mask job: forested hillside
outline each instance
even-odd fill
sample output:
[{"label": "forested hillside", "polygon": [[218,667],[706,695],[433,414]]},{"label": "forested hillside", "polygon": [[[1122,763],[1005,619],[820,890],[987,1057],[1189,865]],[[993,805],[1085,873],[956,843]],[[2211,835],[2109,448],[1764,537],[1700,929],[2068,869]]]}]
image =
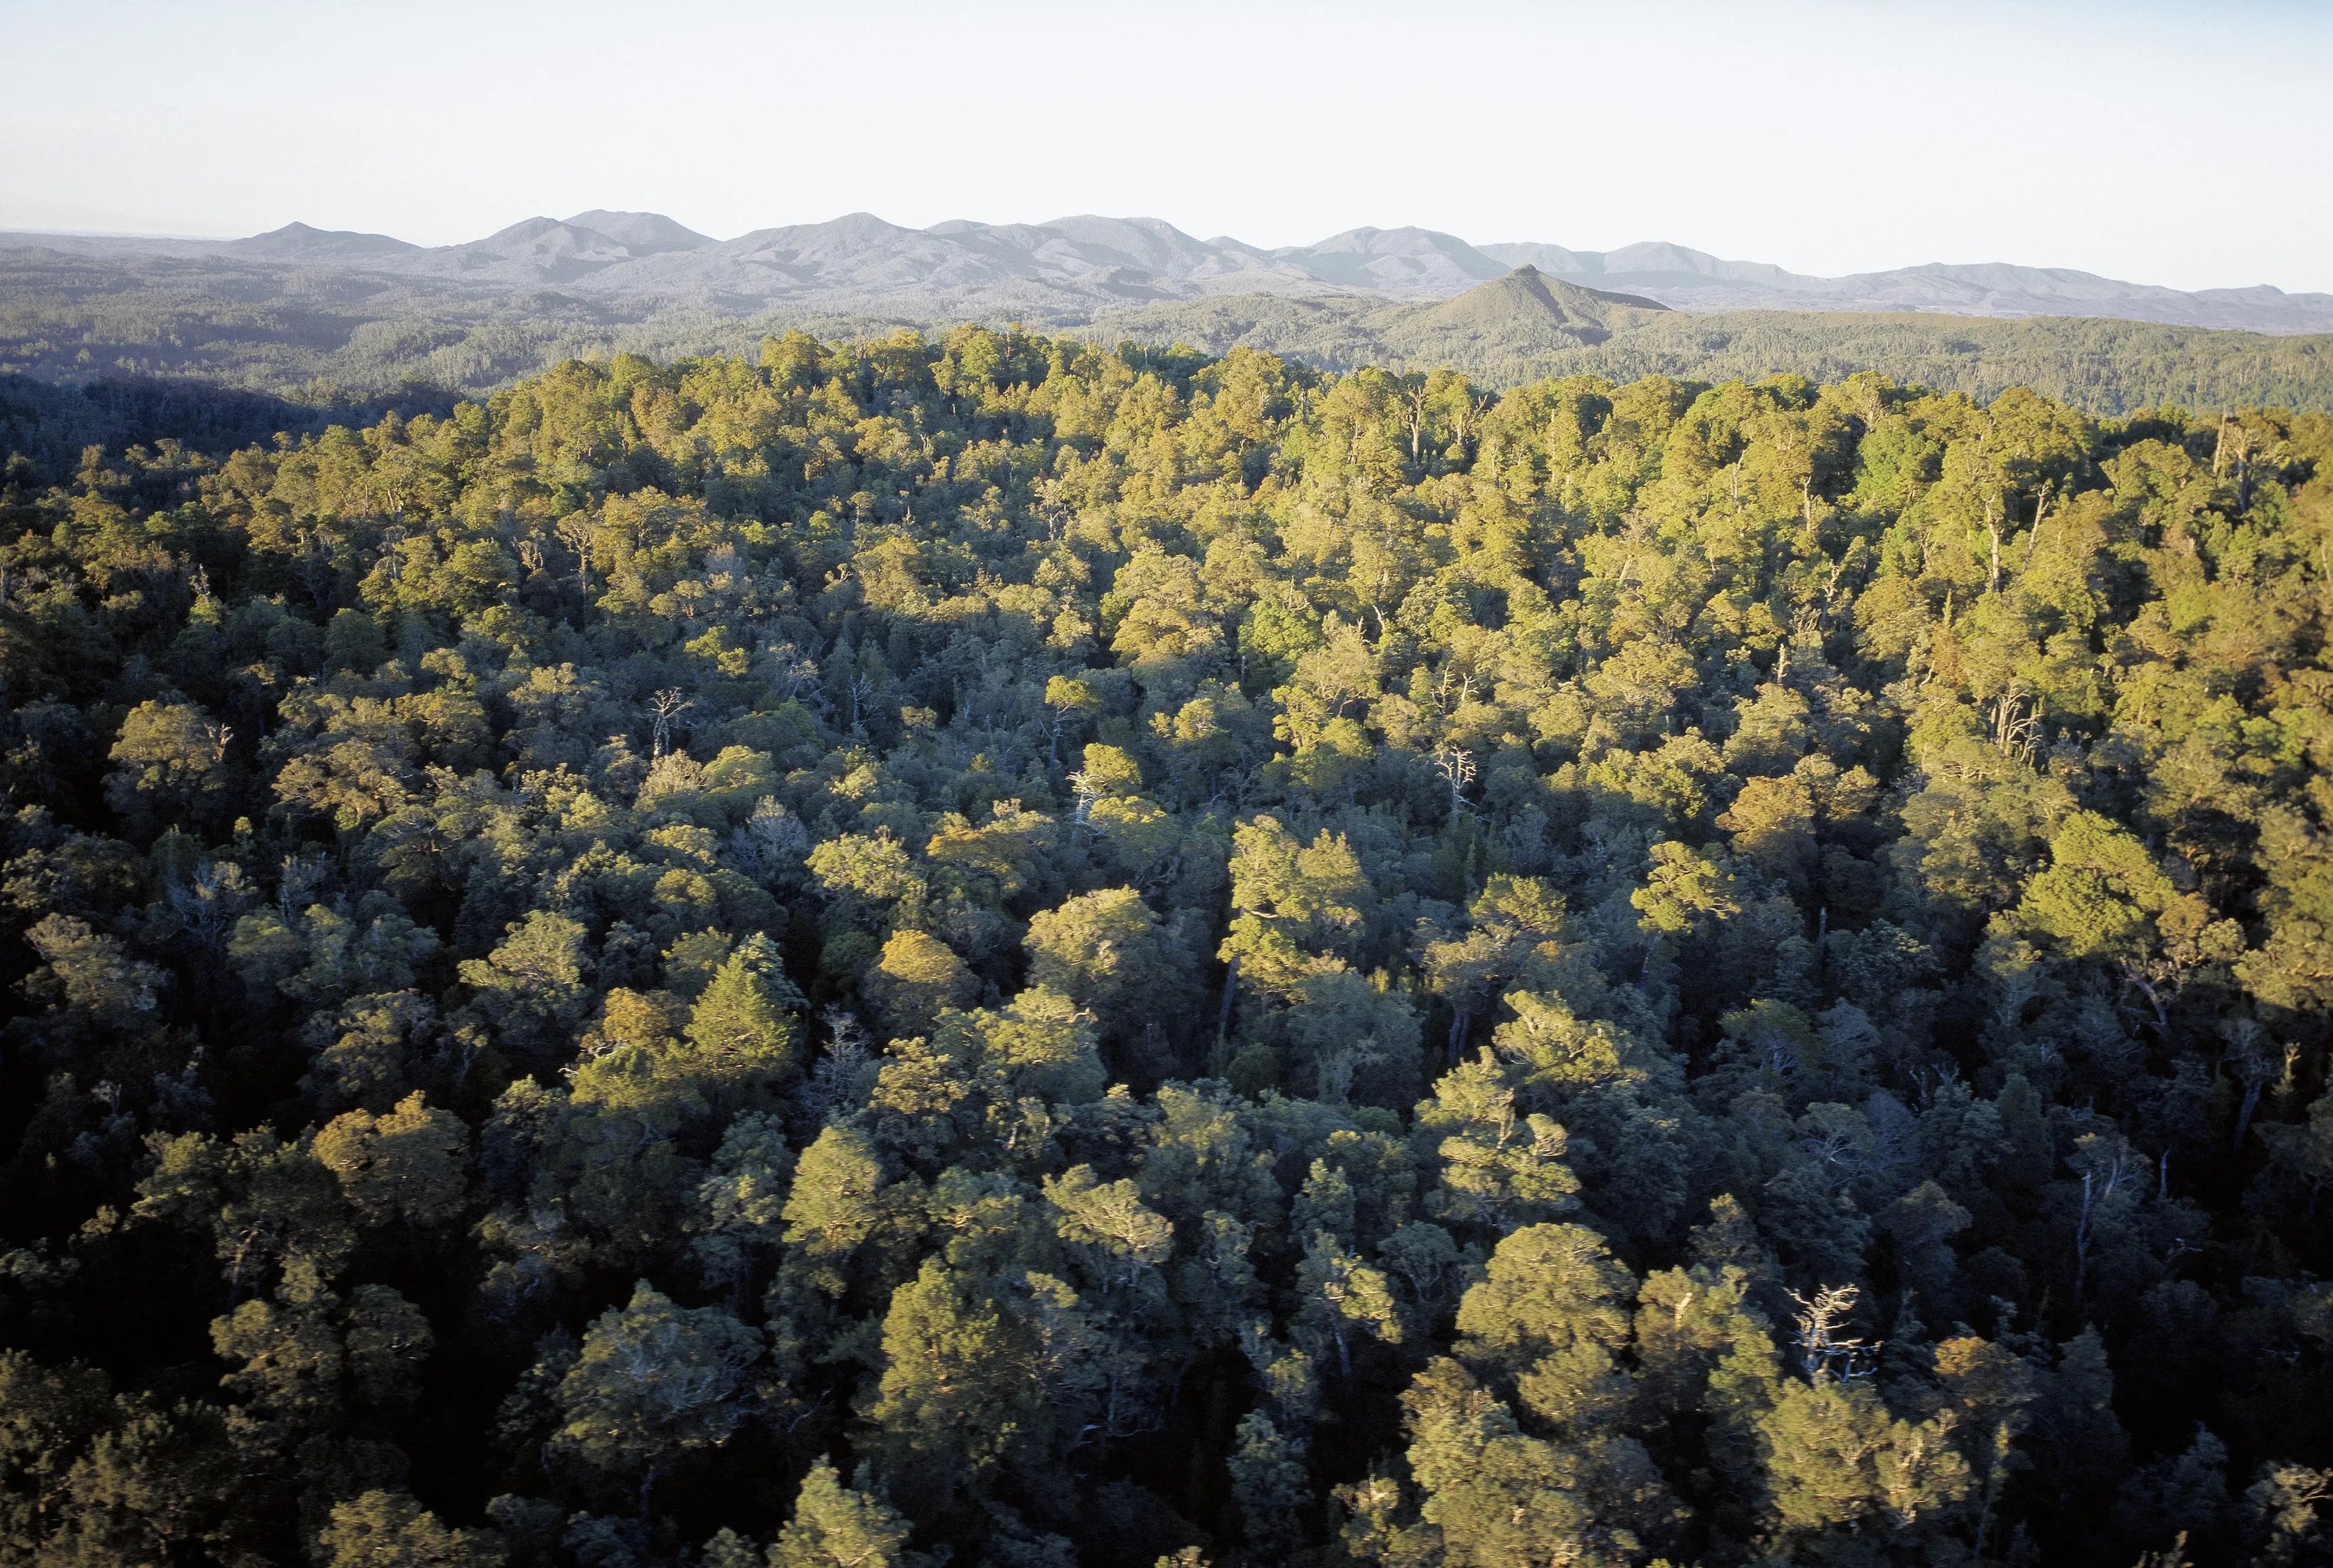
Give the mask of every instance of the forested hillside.
[{"label": "forested hillside", "polygon": [[1718,380],[1789,374],[1838,381],[1867,370],[1987,401],[2018,386],[2097,415],[2121,416],[2171,402],[2215,409],[2249,403],[2333,413],[2333,335],[2276,336],[2099,318],[1993,318],[1848,311],[1738,310],[1714,313],[1627,309],[1625,295],[1602,294],[1522,269],[1439,304],[1246,296],[1143,306],[1101,319],[1108,333],[1150,344],[1184,343],[1218,353],[1244,345],[1339,371],[1369,365],[1457,369],[1501,389],[1547,378],[1588,374],[1628,381],[1654,374]]},{"label": "forested hillside", "polygon": [[491,1568],[1397,1565],[2325,1563],[2333,1469],[2333,1115],[2326,1016],[2333,994],[2333,419],[2268,409],[2097,419],[2017,389],[1984,405],[1888,383],[1558,380],[1494,394],[1456,374],[1322,373],[1258,353],[1120,351],[974,327],[840,347],[792,334],[743,360],[570,363],[478,402],[227,451],[175,440],[8,466],[0,503],[0,1563]]},{"label": "forested hillside", "polygon": [[[1022,323],[1104,343],[1261,349],[1320,369],[1455,367],[1501,390],[1555,375],[1594,374],[1626,380],[1654,373],[1713,380],[1792,374],[1832,381],[1866,370],[1986,400],[2021,385],[2100,417],[2174,402],[2211,410],[2252,403],[2333,415],[2333,334],[2280,334],[2063,315],[2011,318],[1806,309],[1588,312],[1604,330],[1579,335],[1576,321],[1516,294],[1522,269],[1440,302],[1367,292],[1304,295],[1260,291],[1185,300],[1119,277],[1110,290],[1059,294],[1031,285],[964,291],[856,287],[763,298],[738,278],[729,287],[607,291],[578,284],[330,271],[281,258],[75,255],[0,245],[0,400],[12,379],[72,386],[102,380],[226,387],[326,406],[381,398],[482,397],[575,357],[749,354],[764,333],[796,330],[854,341],[910,328],[941,335],[956,322]],[[740,265],[760,277],[791,277],[785,254]],[[1576,303],[1598,292],[1551,276],[1541,283]],[[642,266],[690,259],[652,256]]]}]

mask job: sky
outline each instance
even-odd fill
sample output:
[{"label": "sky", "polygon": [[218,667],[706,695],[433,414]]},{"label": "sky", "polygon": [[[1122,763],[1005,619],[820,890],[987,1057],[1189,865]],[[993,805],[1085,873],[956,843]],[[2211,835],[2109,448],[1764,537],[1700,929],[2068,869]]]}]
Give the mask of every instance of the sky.
[{"label": "sky", "polygon": [[775,3],[258,0],[0,0],[10,90],[0,97],[0,228],[238,236],[296,220],[446,245],[528,217],[600,207],[661,211],[716,237],[865,210],[917,227],[955,217],[1027,223],[1080,211],[1161,217],[1195,235],[1297,245],[1365,224],[1602,250],[1652,238],[1823,275],[1943,261],[2063,266],[2180,288],[2254,285],[2333,292],[2333,4],[2064,0],[1737,0],[1733,4],[1274,3]]}]

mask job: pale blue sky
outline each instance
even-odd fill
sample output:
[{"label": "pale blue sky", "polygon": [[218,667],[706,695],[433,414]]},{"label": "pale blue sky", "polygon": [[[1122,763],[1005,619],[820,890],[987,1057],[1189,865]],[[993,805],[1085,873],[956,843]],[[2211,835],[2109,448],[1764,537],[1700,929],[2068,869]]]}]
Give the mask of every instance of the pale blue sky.
[{"label": "pale blue sky", "polygon": [[2333,291],[2333,6],[2319,4],[783,4],[303,0],[0,0],[0,226],[239,236],[296,219],[441,244],[477,236],[523,216],[600,207],[659,210],[716,236],[864,209],[916,226],[955,216],[1029,222],[1076,211],[1161,216],[1195,234],[1299,244],[1357,225],[1422,224],[1482,242],[1531,239],[1598,249],[1655,237],[1822,274],[1940,261],[2014,260],[2190,288],[2257,284]]}]

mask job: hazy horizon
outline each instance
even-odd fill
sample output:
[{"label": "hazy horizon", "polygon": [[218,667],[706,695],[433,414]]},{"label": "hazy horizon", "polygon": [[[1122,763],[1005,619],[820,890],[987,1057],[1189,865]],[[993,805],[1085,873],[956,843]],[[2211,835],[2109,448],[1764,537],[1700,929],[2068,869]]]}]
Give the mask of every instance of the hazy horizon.
[{"label": "hazy horizon", "polygon": [[[1749,10],[1684,5],[1628,12],[1477,3],[1416,15],[1383,5],[980,6],[750,7],[706,0],[657,12],[652,30],[621,7],[415,4],[386,27],[376,14],[250,1],[187,9],[136,0],[71,9],[0,3],[23,84],[0,109],[0,228],[231,238],[298,221],[442,245],[479,237],[524,217],[601,207],[659,212],[717,238],[864,209],[913,229],[951,219],[1038,223],[1032,213],[1155,213],[1186,232],[1277,248],[1361,226],[1435,228],[1478,244],[1531,241],[1600,252],[1654,238],[1821,277],[1942,263],[2012,262],[2190,289],[2273,284],[2289,292],[2333,291],[2333,221],[2304,192],[2333,186],[2333,105],[2317,82],[2333,18],[2305,5],[1966,6],[1944,14],[1810,0]],[[988,124],[976,157],[951,156]]]},{"label": "hazy horizon", "polygon": [[[262,236],[306,222],[295,217],[271,229],[238,234],[218,233],[199,234],[182,231],[9,227],[0,224],[0,232],[66,238],[181,241],[192,243],[225,243]],[[1671,245],[1713,256],[1723,263],[1772,265],[1767,257],[1723,255],[1671,236],[1655,236],[1603,249],[1569,245],[1560,237],[1512,236],[1491,238],[1457,235],[1448,236],[1478,249],[1534,245],[1560,246],[1584,254],[1608,255],[1637,245]],[[923,226],[893,225],[913,232],[924,232],[949,223],[969,223],[988,226],[1017,226],[1042,228],[1078,217],[1099,216],[1140,222],[1163,221],[1187,236],[1205,244],[1224,241],[1254,244],[1236,235],[1205,235],[1152,214],[1063,214],[1042,219],[1009,218],[999,220],[957,217]],[[1931,266],[1967,268],[1998,265],[2030,267],[2043,265],[2004,255],[1957,257],[1935,256],[1834,276],[1878,275]],[[719,244],[785,226],[817,226],[862,214],[890,224],[881,214],[860,207],[823,219],[798,220],[792,225],[764,224],[733,234],[709,233],[670,214],[643,209],[628,209],[672,219]],[[531,213],[486,233],[447,243],[445,249],[473,243],[519,225],[542,218],[574,225],[584,216],[618,209],[590,208],[562,219],[547,212]],[[1447,235],[1447,231],[1431,230],[1426,225],[1349,225],[1309,243],[1316,245],[1349,233],[1410,228]],[[329,230],[313,224],[306,226],[319,232],[368,235],[402,240],[407,236],[382,228],[352,227]],[[2109,280],[2146,286],[2166,286],[2149,277],[2127,277]],[[2261,286],[2258,284],[2197,284],[2200,289],[2242,289]],[[2309,294],[2329,291],[2289,288],[2269,282],[2268,285],[2288,294]],[[2095,276],[2107,276],[2091,268],[2044,267],[2048,270],[2075,272]],[[1266,250],[1303,249],[1302,245],[1262,247]],[[1826,274],[1808,274],[1785,266],[1783,270],[1797,275],[1820,277]]]}]

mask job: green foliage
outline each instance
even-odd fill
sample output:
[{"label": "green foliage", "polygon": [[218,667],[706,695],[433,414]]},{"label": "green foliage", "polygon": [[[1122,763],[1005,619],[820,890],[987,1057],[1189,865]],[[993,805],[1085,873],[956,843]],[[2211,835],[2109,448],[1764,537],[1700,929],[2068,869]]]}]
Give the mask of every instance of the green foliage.
[{"label": "green foliage", "polygon": [[422,1092],[415,1091],[389,1113],[379,1117],[361,1110],[345,1112],[319,1131],[312,1146],[315,1158],[338,1177],[356,1215],[366,1223],[427,1226],[446,1223],[458,1216],[466,1190],[469,1131],[458,1116],[426,1107]]},{"label": "green foliage", "polygon": [[744,1418],[744,1371],[762,1352],[761,1335],[718,1307],[684,1309],[642,1282],[623,1309],[609,1309],[589,1326],[579,1355],[558,1385],[560,1419],[550,1448],[600,1472],[638,1478],[644,1505],[655,1478],[691,1452],[725,1443]]},{"label": "green foliage", "polygon": [[885,1505],[843,1485],[831,1465],[822,1460],[813,1465],[805,1477],[792,1516],[768,1552],[768,1568],[911,1568],[927,1560],[904,1548],[909,1531],[906,1522]]},{"label": "green foliage", "polygon": [[2328,423],[2270,409],[2096,420],[2022,390],[1984,405],[1883,381],[1546,380],[1494,396],[1451,371],[1326,375],[1243,349],[1217,359],[967,328],[713,360],[570,363],[480,402],[219,451],[157,445],[7,472],[0,630],[0,1557],[30,1563],[507,1562],[523,1568],[954,1561],[1520,1563],[2314,1561],[2333,1409],[2333,1090],[2327,1082],[2333,847]]},{"label": "green foliage", "polygon": [[373,1489],[332,1508],[331,1524],[319,1535],[329,1568],[499,1568],[506,1557],[504,1543],[484,1531],[448,1528],[408,1495]]},{"label": "green foliage", "polygon": [[1017,1453],[1029,1438],[1037,1391],[1023,1370],[1034,1348],[994,1293],[931,1258],[893,1294],[882,1321],[880,1380],[867,1415],[878,1429],[886,1475],[929,1516],[943,1513],[959,1487],[976,1483]]}]

